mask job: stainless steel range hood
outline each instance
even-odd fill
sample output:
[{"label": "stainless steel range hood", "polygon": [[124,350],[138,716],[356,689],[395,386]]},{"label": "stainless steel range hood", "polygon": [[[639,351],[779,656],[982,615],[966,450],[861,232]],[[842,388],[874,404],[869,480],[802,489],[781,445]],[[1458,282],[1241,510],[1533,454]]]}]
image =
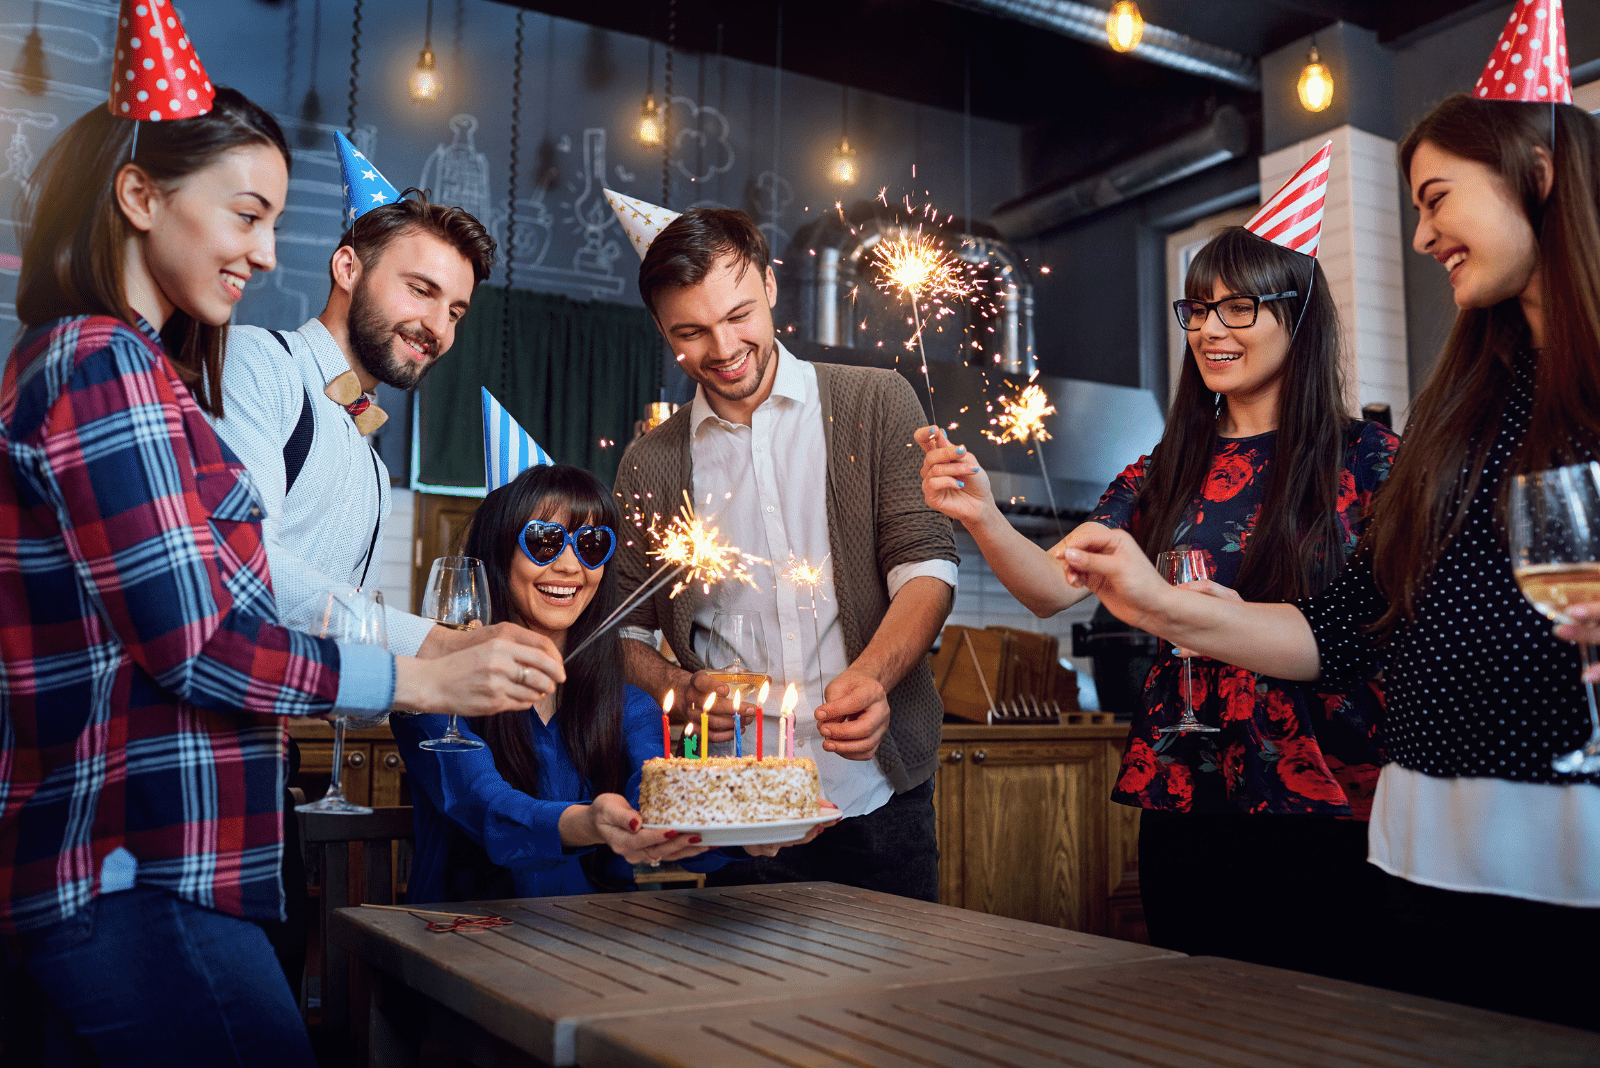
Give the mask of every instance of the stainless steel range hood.
[{"label": "stainless steel range hood", "polygon": [[[1058,508],[1067,530],[1093,510],[1109,483],[1130,463],[1153,448],[1164,430],[1164,418],[1152,391],[1067,378],[1038,375],[1031,380],[1045,389],[1057,411],[1044,422],[1052,437],[1041,446]],[[997,503],[1019,529],[1031,534],[1055,533],[1035,447],[1016,444],[998,445],[983,436],[995,397],[1029,381],[1025,376],[1006,376],[954,363],[931,361],[928,366],[934,392],[934,408],[942,425],[958,424],[947,432],[953,441],[966,447],[990,475]],[[795,354],[809,360],[865,366],[891,366],[883,353],[797,342],[785,336],[785,342]],[[927,407],[928,392],[917,364],[902,359],[897,367]]]}]

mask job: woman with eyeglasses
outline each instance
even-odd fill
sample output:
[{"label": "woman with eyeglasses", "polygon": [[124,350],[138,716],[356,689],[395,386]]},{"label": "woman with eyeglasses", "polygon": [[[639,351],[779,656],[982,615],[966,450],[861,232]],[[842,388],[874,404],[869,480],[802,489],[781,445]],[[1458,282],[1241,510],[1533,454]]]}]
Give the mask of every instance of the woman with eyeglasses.
[{"label": "woman with eyeglasses", "polygon": [[[1374,734],[1382,697],[1371,686],[1321,687],[1269,677],[1215,659],[1192,659],[1192,702],[1205,731],[1172,732],[1185,705],[1181,656],[1168,646],[1154,664],[1132,724],[1113,800],[1141,809],[1139,867],[1144,913],[1153,944],[1194,954],[1220,955],[1348,978],[1363,977],[1377,875],[1366,864],[1366,820],[1380,760]],[[1182,544],[1203,551],[1213,578],[1200,585],[1234,599],[1275,600],[1319,592],[1336,576],[1356,542],[1371,494],[1385,478],[1398,438],[1381,426],[1349,418],[1345,411],[1338,316],[1323,272],[1314,259],[1235,227],[1218,233],[1193,259],[1176,312],[1189,344],[1162,440],[1113,482],[1083,529],[1129,531],[1146,558]],[[1006,588],[1040,618],[1054,615],[1089,595],[1070,585],[1049,552],[1011,527],[994,502],[988,476],[964,451],[931,429],[922,431],[924,493],[929,505],[963,523]]]},{"label": "woman with eyeglasses", "polygon": [[[651,695],[623,683],[617,633],[612,629],[566,666],[566,683],[524,710],[474,721],[486,749],[443,752],[423,750],[418,743],[445,731],[445,716],[394,717],[390,722],[413,782],[416,849],[407,895],[414,902],[553,896],[633,889],[633,863],[687,862],[696,871],[714,870],[730,860],[729,852],[710,853],[699,837],[643,828],[636,808],[643,761],[662,754],[661,709]],[[494,620],[511,620],[547,637],[562,651],[580,644],[618,604],[615,575],[608,569],[621,520],[613,496],[591,473],[571,465],[533,466],[487,496],[473,517],[462,552],[485,562]],[[778,846],[750,846],[749,853],[774,854]]]},{"label": "woman with eyeglasses", "polygon": [[1591,716],[1574,641],[1600,642],[1600,602],[1567,609],[1580,623],[1553,628],[1518,588],[1508,547],[1509,489],[1514,475],[1600,459],[1600,123],[1571,104],[1490,100],[1457,95],[1426,116],[1400,146],[1400,164],[1420,216],[1412,246],[1445,269],[1460,313],[1431,378],[1414,401],[1408,437],[1349,571],[1320,595],[1284,604],[1237,604],[1166,588],[1123,534],[1102,530],[1074,534],[1062,555],[1073,584],[1093,591],[1121,618],[1190,648],[1320,687],[1383,669],[1389,699],[1383,733],[1388,763],[1377,788],[1370,834],[1372,863],[1390,873],[1386,906],[1393,970],[1385,982],[1418,993],[1596,1029],[1600,987],[1596,970],[1573,957],[1600,942],[1600,772],[1558,760],[1589,736]]}]

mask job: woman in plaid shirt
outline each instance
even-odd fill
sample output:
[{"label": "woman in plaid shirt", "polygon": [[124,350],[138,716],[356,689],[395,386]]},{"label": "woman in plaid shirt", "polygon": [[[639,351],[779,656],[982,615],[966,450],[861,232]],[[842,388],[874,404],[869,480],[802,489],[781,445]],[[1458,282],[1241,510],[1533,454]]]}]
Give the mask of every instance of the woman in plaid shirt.
[{"label": "woman in plaid shirt", "polygon": [[207,114],[139,126],[98,107],[68,128],[42,161],[25,214],[26,240],[16,308],[26,328],[7,361],[0,390],[0,925],[9,964],[25,966],[49,1006],[42,1015],[12,1007],[6,1055],[27,1058],[15,1032],[25,1021],[45,1063],[314,1064],[303,1022],[258,922],[282,918],[281,818],[287,717],[409,709],[474,715],[525,708],[564,677],[559,661],[530,642],[502,638],[429,662],[309,636],[279,627],[260,533],[261,507],[247,471],[212,431],[204,415],[221,416],[221,362],[226,325],[251,273],[275,267],[273,224],[286,199],[290,152],[274,119],[235,91],[220,88]]}]

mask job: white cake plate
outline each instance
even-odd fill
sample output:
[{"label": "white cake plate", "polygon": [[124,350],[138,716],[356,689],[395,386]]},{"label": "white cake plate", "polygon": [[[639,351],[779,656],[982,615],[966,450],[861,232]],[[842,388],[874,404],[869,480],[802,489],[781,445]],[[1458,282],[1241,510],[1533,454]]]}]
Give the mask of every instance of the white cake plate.
[{"label": "white cake plate", "polygon": [[701,835],[703,846],[718,847],[778,844],[800,841],[813,827],[841,818],[836,811],[825,815],[795,820],[734,824],[679,825],[644,825],[643,830],[676,830],[682,835]]}]

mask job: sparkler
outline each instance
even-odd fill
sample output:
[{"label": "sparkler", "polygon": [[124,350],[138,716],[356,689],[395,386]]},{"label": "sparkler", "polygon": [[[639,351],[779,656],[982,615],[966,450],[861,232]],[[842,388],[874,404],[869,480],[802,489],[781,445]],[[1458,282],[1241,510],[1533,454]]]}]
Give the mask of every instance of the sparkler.
[{"label": "sparkler", "polygon": [[1056,506],[1050,479],[1041,444],[1052,437],[1043,425],[1045,417],[1055,413],[1056,409],[1041,386],[1030,383],[1021,389],[1015,397],[1002,396],[997,399],[1002,411],[990,419],[990,425],[996,428],[995,432],[984,430],[984,435],[998,444],[1031,442],[1039,463],[1051,512],[1060,536],[1065,536]]},{"label": "sparkler", "polygon": [[675,597],[690,583],[699,582],[706,594],[713,584],[732,579],[757,587],[748,566],[765,562],[721,539],[718,529],[695,515],[688,494],[684,493],[684,502],[677,514],[664,524],[653,523],[649,532],[656,545],[646,551],[665,565],[602,621],[591,634],[564,658],[569,661],[578,656],[601,635],[621,621],[638,604],[676,579],[668,597]]},{"label": "sparkler", "polygon": [[878,288],[907,300],[911,306],[915,331],[907,344],[908,349],[915,345],[921,359],[921,367],[929,393],[930,412],[934,423],[938,422],[933,403],[933,392],[923,340],[923,324],[920,305],[923,300],[938,301],[944,298],[965,296],[971,289],[965,265],[932,237],[922,234],[920,230],[880,242],[873,248],[872,261],[879,269]]},{"label": "sparkler", "polygon": [[[781,576],[797,588],[804,586],[810,592],[810,606],[813,618],[819,676],[822,670],[822,649],[820,637],[820,626],[816,601],[817,586],[822,582],[823,565],[811,566],[808,560],[797,560],[791,555],[790,567]],[[823,562],[824,566],[829,558],[825,557]]]}]

